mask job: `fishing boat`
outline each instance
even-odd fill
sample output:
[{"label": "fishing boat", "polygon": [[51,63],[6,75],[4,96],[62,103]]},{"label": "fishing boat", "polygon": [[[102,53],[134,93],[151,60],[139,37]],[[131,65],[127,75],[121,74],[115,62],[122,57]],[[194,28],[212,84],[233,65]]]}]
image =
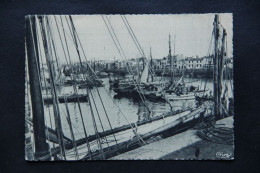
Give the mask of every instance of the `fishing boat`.
[{"label": "fishing boat", "polygon": [[141,91],[144,96],[148,99],[150,100],[154,100],[158,101],[159,100],[164,100],[162,96],[164,92],[164,87],[159,83],[148,83],[150,84],[145,84],[141,87]]},{"label": "fishing boat", "polygon": [[113,84],[113,91],[116,93],[122,95],[120,94],[129,95],[135,94],[137,93],[136,89],[136,85],[133,81],[127,80],[119,80]]},{"label": "fishing boat", "polygon": [[[102,156],[99,152],[99,148],[102,147],[103,151],[103,155],[106,159],[116,155],[119,151],[124,152],[131,149],[135,148],[139,146],[145,145],[147,139],[157,135],[166,135],[177,133],[179,132],[178,128],[182,127],[182,129],[189,128],[191,124],[195,125],[203,116],[207,107],[201,107],[190,111],[185,111],[177,114],[176,113],[171,113],[156,117],[152,120],[146,121],[142,121],[137,124],[132,124],[129,126],[125,126],[113,129],[114,135],[117,136],[117,140],[114,139],[112,132],[104,132],[100,134],[101,142],[101,147],[98,141],[95,137],[95,135],[89,137],[91,155],[91,159],[102,159]],[[86,153],[83,155],[79,156],[79,160],[89,160],[90,154],[88,149],[87,144],[83,144],[78,150],[79,153]],[[73,155],[74,149],[70,149],[66,151],[66,160],[75,160],[75,155]],[[58,152],[54,149],[53,149],[52,153]],[[78,140],[79,145],[83,140]],[[67,145],[68,149],[72,145]],[[59,159],[63,156],[58,155]]]},{"label": "fishing boat", "polygon": [[135,96],[136,93],[137,95],[137,90],[136,88],[138,80],[134,74],[133,74],[128,77],[124,79],[117,78],[116,80],[115,77],[112,81],[111,77],[109,81],[111,89],[116,93],[120,95],[123,95],[127,97],[130,96]]},{"label": "fishing boat", "polygon": [[[170,60],[170,81],[167,85],[166,83],[165,92],[163,95],[163,98],[168,102],[171,104],[172,104],[171,102],[177,101],[194,100],[195,98],[194,90],[196,89],[196,88],[192,86],[188,87],[185,86],[184,77],[184,73],[178,81],[177,83],[174,83],[174,73],[175,71],[173,67],[173,57],[175,57],[175,43],[174,46],[174,55],[172,58],[171,51],[171,37],[169,34],[169,54],[168,56]],[[177,38],[173,39],[176,40],[176,39]]]},{"label": "fishing boat", "polygon": [[[191,100],[195,99],[195,93],[192,91],[188,90],[188,87],[185,87],[185,82],[181,80],[183,79],[183,75],[179,80],[174,86],[173,88],[168,88],[165,93],[164,96],[165,100],[169,102],[173,101],[186,100]],[[183,82],[181,84],[181,81]]]},{"label": "fishing boat", "polygon": [[165,84],[160,81],[155,81],[154,79],[154,75],[155,75],[152,68],[152,59],[151,46],[150,49],[150,56],[151,60],[150,63],[148,62],[147,61],[143,71],[142,72],[139,83],[140,83],[140,90],[138,90],[139,94],[143,94],[145,97],[146,98],[150,100],[154,100],[158,101],[160,100],[164,100],[162,96],[164,92],[165,88]]}]

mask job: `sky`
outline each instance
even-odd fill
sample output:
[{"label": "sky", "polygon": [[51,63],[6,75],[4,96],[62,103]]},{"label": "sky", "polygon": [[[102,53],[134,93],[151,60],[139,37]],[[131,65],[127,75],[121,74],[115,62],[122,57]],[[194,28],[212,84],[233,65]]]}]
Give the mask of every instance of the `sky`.
[{"label": "sky", "polygon": [[[213,28],[213,22],[215,14],[180,14],[178,15],[125,15],[146,56],[149,56],[151,47],[153,58],[160,59],[168,55],[169,49],[168,43],[169,35],[171,35],[172,47],[172,54],[174,49],[174,41],[175,43],[175,54],[182,54],[186,57],[199,56],[207,56]],[[103,60],[111,60],[115,59],[122,60],[110,35],[103,20],[101,15],[73,15],[72,18],[84,50],[88,59]],[[107,15],[112,25],[124,52],[129,59],[133,58],[142,57],[135,45],[120,15]],[[233,56],[233,15],[230,13],[220,14],[220,22],[227,32],[227,38],[228,56]],[[71,36],[69,36],[69,29],[65,26],[64,28],[68,37],[68,42],[72,60],[76,62],[78,58],[76,52],[75,47],[72,42]],[[65,60],[62,52],[62,48],[59,42],[59,36],[57,30],[54,29],[54,34],[57,47],[57,51],[61,61],[64,62]],[[59,27],[61,28],[61,22],[58,17],[57,19]],[[53,16],[52,19],[53,28],[56,26]],[[66,24],[65,19],[63,23]]]}]

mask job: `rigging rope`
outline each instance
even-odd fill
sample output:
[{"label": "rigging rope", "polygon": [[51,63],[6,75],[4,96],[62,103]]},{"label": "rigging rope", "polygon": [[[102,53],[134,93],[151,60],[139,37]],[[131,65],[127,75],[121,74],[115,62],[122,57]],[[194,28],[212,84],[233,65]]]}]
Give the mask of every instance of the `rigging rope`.
[{"label": "rigging rope", "polygon": [[[102,14],[102,18],[104,22],[105,23],[108,30],[114,42],[114,44],[118,44],[117,49],[118,47],[121,48],[117,50],[120,52],[120,49],[123,54],[123,57],[120,53],[121,58],[125,58],[127,62],[128,61],[129,63],[129,61],[126,56],[124,52],[116,35],[112,26],[108,20],[108,23],[112,31],[112,34],[103,16]],[[133,81],[138,90],[139,95],[144,104],[147,108],[149,112],[150,115],[151,112],[147,104],[146,103],[147,101],[139,84],[137,82],[136,84],[135,77],[133,80]],[[131,74],[134,76],[133,70],[130,63],[129,67],[129,69],[127,65],[126,66],[127,68],[130,73]],[[113,35],[114,34],[115,39],[114,41]]]},{"label": "rigging rope", "polygon": [[[51,39],[50,47],[52,46],[54,54],[55,60],[56,60],[57,68],[59,67],[59,62],[58,57],[56,51],[56,44],[54,42],[55,39],[53,34],[52,31],[52,30],[49,23],[48,17],[46,17],[46,29],[48,30],[49,36],[48,34],[50,41]],[[50,50],[52,51],[51,47]]]},{"label": "rigging rope", "polygon": [[75,144],[75,139],[72,126],[70,115],[69,108],[68,110],[67,98],[64,96],[66,110],[67,112],[67,117],[66,117],[68,122],[71,134],[72,140],[73,140],[74,150],[76,155],[76,159],[79,160],[78,152],[76,142]]},{"label": "rigging rope", "polygon": [[58,27],[56,16],[54,16],[55,22],[59,36],[61,43],[64,55],[66,62],[67,65],[68,63],[67,56],[65,50],[62,39],[59,28]]},{"label": "rigging rope", "polygon": [[[131,124],[132,123],[129,123],[125,116],[118,105],[116,104],[109,94],[108,94],[109,96],[117,107],[118,107],[119,110],[130,125],[131,127],[132,128],[133,128]],[[64,37],[65,35],[65,31],[63,26],[63,29]],[[68,52],[68,48],[67,43],[66,44],[67,50]],[[104,90],[108,93],[108,91],[106,89]],[[91,67],[90,68],[93,72],[93,69]],[[98,77],[97,75],[97,77],[100,82],[100,79]],[[66,20],[68,24],[67,17],[66,19]],[[71,32],[72,32],[70,28],[69,28]],[[83,50],[82,46],[81,44],[81,47]],[[77,48],[76,48],[77,50],[79,49]],[[94,72],[95,76],[96,76],[96,75]],[[138,133],[137,136],[139,136]],[[63,25],[63,23],[61,24]],[[64,38],[66,39],[66,37]],[[64,41],[66,42],[66,40]],[[62,21],[62,18],[61,19]]]},{"label": "rigging rope", "polygon": [[[141,140],[143,141],[144,145],[145,143],[138,133],[136,133],[136,132],[132,125],[127,119],[126,117],[121,110],[119,106],[115,103],[114,99],[110,96],[108,91],[104,88],[107,93],[113,102],[118,108],[120,112],[121,112],[123,116],[126,120],[127,122],[139,138],[141,138]],[[92,73],[96,76],[99,81],[101,81],[97,75],[95,73],[87,61],[87,59],[83,48],[80,40],[77,34],[76,30],[75,29],[75,33],[77,37],[81,47],[84,57],[86,60],[86,62],[88,66]],[[67,18],[66,19],[67,21]],[[78,48],[77,49],[78,51]]]},{"label": "rigging rope", "polygon": [[[146,59],[143,60],[146,60],[148,64],[148,67],[150,68],[148,68],[151,74],[153,79],[157,76],[156,75],[154,69],[152,68],[152,64],[150,64],[143,51],[133,31],[126,17],[127,16],[122,16],[121,14],[121,17],[124,23],[132,38],[140,54]],[[172,111],[172,107],[170,104],[171,109]],[[163,85],[160,87],[164,86],[165,88],[165,85]],[[148,107],[149,113],[150,111]],[[162,94],[164,94],[163,92]],[[172,71],[171,72],[172,74]]]},{"label": "rigging rope", "polygon": [[[73,75],[72,77],[73,81],[73,85],[74,93],[76,93],[77,99],[77,103],[79,110],[82,123],[84,133],[86,141],[89,154],[89,158],[92,159],[92,154],[89,143],[88,138],[88,134],[87,134],[85,125],[82,112],[81,107],[79,101],[78,92],[76,86],[74,73],[71,75]],[[66,45],[69,61],[71,66],[72,66],[72,63],[70,58],[70,54],[67,42],[67,39],[66,39],[64,26],[62,21],[62,17],[60,16],[61,21],[63,30],[64,37]],[[73,36],[72,37],[73,39]]]},{"label": "rigging rope", "polygon": [[[208,64],[208,66],[206,72],[207,73],[209,73],[211,68],[211,60],[209,64],[210,52],[210,51],[212,47],[213,38],[214,34],[214,29],[212,32],[211,39],[209,45],[208,51],[207,54],[208,58],[206,60],[206,64]],[[207,80],[206,79],[204,86],[203,93],[203,97],[205,94],[207,84]],[[202,85],[202,80],[201,82],[201,87]]]},{"label": "rigging rope", "polygon": [[[99,133],[97,127],[95,119],[94,114],[91,103],[89,87],[86,88],[88,95],[88,99],[90,107],[92,119],[96,136],[98,140],[99,148],[100,149],[99,152],[101,152],[101,155],[104,160],[105,158],[103,151],[102,145],[100,139]],[[73,23],[72,18],[70,15],[69,17],[71,24],[71,26],[73,30],[73,35],[75,46],[77,51],[78,57],[80,61],[81,67],[82,69],[83,65],[81,59],[80,53],[78,47],[76,34],[75,27]],[[87,80],[87,78],[85,73],[83,73],[83,75],[85,79],[86,82]]]},{"label": "rigging rope", "polygon": [[[96,103],[94,99],[92,91],[90,91],[91,97],[93,101],[95,109],[97,113],[99,121],[101,125],[102,131],[105,132],[101,119],[100,120],[100,115],[96,105]],[[107,143],[107,144],[109,148],[108,140],[107,142],[107,137],[106,136],[104,137]]]},{"label": "rigging rope", "polygon": [[128,32],[129,30],[130,35],[132,38],[140,54],[144,57],[148,64],[150,72],[152,73],[152,75],[156,76],[154,71],[147,59],[137,39],[126,17],[127,16],[124,16],[120,15],[122,19],[125,24],[125,27],[126,25]]},{"label": "rigging rope", "polygon": [[97,92],[101,102],[103,108],[108,122],[111,130],[112,130],[113,136],[115,140],[116,144],[118,148],[119,150],[119,148],[116,137],[115,136],[114,131],[112,127],[111,123],[108,117],[107,111],[106,111],[102,98],[101,100],[101,96],[97,87],[96,88]]},{"label": "rigging rope", "polygon": [[[66,161],[66,158],[64,144],[62,130],[62,128],[60,120],[60,114],[58,98],[56,90],[55,82],[52,69],[48,50],[46,49],[48,44],[46,39],[46,34],[44,26],[45,21],[44,23],[45,16],[42,17],[44,18],[40,20],[41,30],[42,37],[45,51],[46,55],[46,59],[49,72],[50,76],[51,87],[52,95],[54,96],[53,99],[53,106],[54,112],[56,115],[55,121],[56,123],[56,127],[58,130],[58,137],[61,150],[61,157],[63,154],[63,156]],[[48,43],[51,44],[51,42]]]}]

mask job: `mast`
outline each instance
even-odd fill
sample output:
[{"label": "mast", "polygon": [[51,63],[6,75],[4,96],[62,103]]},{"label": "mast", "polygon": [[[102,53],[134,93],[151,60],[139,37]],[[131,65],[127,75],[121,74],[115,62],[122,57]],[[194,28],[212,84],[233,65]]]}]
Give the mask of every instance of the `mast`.
[{"label": "mast", "polygon": [[[114,64],[113,62],[114,66],[113,65],[114,69],[114,70],[116,70],[116,69],[115,56],[114,58]],[[115,82],[115,79],[115,71],[113,73],[114,73],[113,75],[114,79]]]},{"label": "mast", "polygon": [[218,107],[220,115],[219,114],[220,118],[223,118],[223,111],[222,106],[224,106],[221,99],[222,99],[221,97],[223,89],[222,86],[223,80],[222,82],[223,78],[223,74],[224,62],[224,58],[226,54],[225,51],[225,46],[226,36],[227,34],[225,29],[223,30],[222,45],[221,50],[221,54],[218,60],[219,60],[219,68],[218,85],[219,85],[218,88],[219,89],[218,94],[219,94],[218,96],[218,100],[219,104]]},{"label": "mast", "polygon": [[220,115],[220,109],[219,104],[220,106],[219,99],[219,87],[218,83],[219,69],[219,64],[218,57],[219,59],[218,52],[219,54],[218,49],[219,31],[219,15],[217,14],[216,13],[215,17],[213,25],[214,25],[214,36],[215,40],[214,47],[215,53],[214,51],[213,65],[214,63],[213,72],[213,78],[214,88],[213,86],[214,94],[214,109],[215,119],[218,119]]},{"label": "mast", "polygon": [[142,66],[143,64],[143,69],[141,70],[144,70],[145,66],[145,59],[144,58],[146,57],[142,57],[142,64],[143,62]]},{"label": "mast", "polygon": [[140,67],[139,58],[137,57],[136,61],[137,59],[137,75],[138,83],[140,83],[141,74],[140,73]]},{"label": "mast", "polygon": [[93,63],[94,71],[95,73],[96,69],[95,58],[94,59]]},{"label": "mast", "polygon": [[32,105],[33,120],[33,124],[35,143],[35,157],[36,159],[40,159],[41,157],[45,157],[41,160],[50,160],[51,156],[49,150],[49,146],[46,141],[45,125],[44,114],[44,110],[42,96],[40,77],[39,75],[40,73],[38,64],[37,60],[38,58],[36,54],[36,39],[33,39],[33,33],[36,33],[35,20],[36,20],[35,16],[26,16],[25,20],[26,24],[26,47],[28,58],[28,65],[30,88],[31,97]]},{"label": "mast", "polygon": [[[149,71],[152,71],[153,65],[152,55],[151,46],[150,47],[150,60],[151,58],[150,63],[151,70]],[[154,81],[154,77],[152,73],[151,74],[151,79],[153,83]]]},{"label": "mast", "polygon": [[170,60],[170,77],[171,77],[170,82],[172,85],[173,81],[172,70],[172,62],[171,49],[171,37],[169,33],[169,53],[168,57]]},{"label": "mast", "polygon": [[[175,52],[176,40],[176,35],[174,35],[174,50],[173,54],[174,64],[176,64],[176,59],[175,54],[176,56]],[[173,78],[175,75],[175,70],[173,68]]]},{"label": "mast", "polygon": [[175,57],[175,53],[176,41],[176,35],[174,35],[174,52],[173,53]]}]

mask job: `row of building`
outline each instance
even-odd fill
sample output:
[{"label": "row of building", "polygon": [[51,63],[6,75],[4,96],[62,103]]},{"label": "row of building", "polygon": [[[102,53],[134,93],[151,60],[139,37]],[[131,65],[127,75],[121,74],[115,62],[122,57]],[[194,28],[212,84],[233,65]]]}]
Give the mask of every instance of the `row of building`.
[{"label": "row of building", "polygon": [[[182,55],[178,55],[176,56],[172,56],[172,67],[175,69],[180,69],[178,70],[185,69],[207,69],[213,67],[213,56],[209,56],[199,57],[198,56],[194,57],[185,57]],[[123,69],[127,68],[127,66],[135,67],[139,67],[139,69],[143,69],[144,65],[144,63],[143,58],[138,58],[134,59],[131,59],[127,62],[123,61],[112,61],[114,62],[101,61],[99,62],[102,67],[107,69],[109,70],[114,69],[112,70],[119,69]],[[170,63],[170,58],[166,57],[161,58],[163,59],[155,59],[149,60],[150,65],[152,66],[154,70],[158,70],[169,69],[170,67],[171,61]],[[230,58],[226,57],[226,61],[230,68],[234,67],[233,66],[233,58]]]},{"label": "row of building", "polygon": [[[199,56],[193,57],[185,57],[181,54],[179,55],[170,57],[172,58],[171,60],[169,56],[158,59],[151,58],[148,60],[155,72],[161,72],[166,71],[164,72],[168,73],[171,66],[170,66],[172,63],[172,69],[173,69],[178,72],[185,71],[202,70],[212,69],[213,67],[213,55],[211,56],[197,57]],[[132,67],[133,71],[139,70],[142,71],[147,61],[143,60],[146,59],[142,57],[140,58],[134,58],[127,61],[119,60],[110,61],[106,60],[90,61],[87,62],[91,67],[94,71],[108,71],[106,72],[118,70],[127,72]],[[233,58],[226,57],[225,60],[225,66],[229,68],[233,68]],[[82,71],[83,69],[81,69],[80,64],[74,64],[73,68],[78,69],[75,71]],[[84,70],[88,70],[86,62],[83,62],[84,65]]]}]

